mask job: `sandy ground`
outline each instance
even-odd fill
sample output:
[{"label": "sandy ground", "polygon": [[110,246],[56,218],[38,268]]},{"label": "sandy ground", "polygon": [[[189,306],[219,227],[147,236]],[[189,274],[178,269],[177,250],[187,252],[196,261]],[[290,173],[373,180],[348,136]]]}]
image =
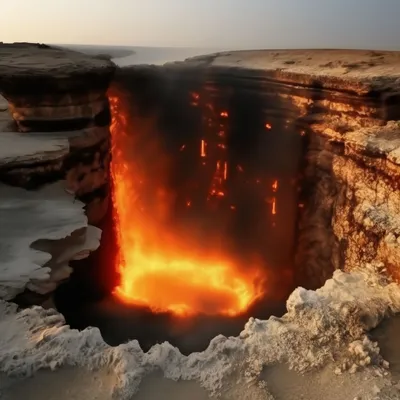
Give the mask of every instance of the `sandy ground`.
[{"label": "sandy ground", "polygon": [[[32,378],[28,378],[22,381],[11,379],[4,375],[0,375],[0,400],[6,400],[110,400],[112,397],[111,391],[115,383],[115,375],[112,371],[103,370],[91,372],[83,369],[64,368],[54,372],[46,371],[42,371],[38,373]],[[206,400],[210,399],[205,390],[196,382],[184,381],[177,382],[163,378],[160,374],[155,373],[145,378],[141,384],[140,392],[132,397],[132,400]]]},{"label": "sandy ground", "polygon": [[[400,382],[393,376],[399,373],[399,363],[395,374],[382,377],[376,374],[373,369],[353,374],[336,375],[331,365],[314,373],[302,375],[288,369],[287,365],[277,365],[270,367],[262,374],[262,378],[267,382],[266,386],[270,394],[261,395],[258,387],[253,386],[245,389],[247,396],[243,397],[241,388],[232,387],[220,400],[301,400],[393,400],[400,399]],[[63,368],[55,372],[41,371],[33,377],[21,381],[8,378],[4,375],[0,375],[0,400],[112,400],[111,391],[115,383],[116,376],[112,371],[104,370],[91,372],[84,369]],[[196,382],[182,381],[177,382],[163,378],[160,373],[154,373],[144,378],[141,384],[139,392],[130,400],[211,400],[204,389]],[[398,356],[400,349],[397,349]],[[397,355],[397,362],[400,361]]]},{"label": "sandy ground", "polygon": [[80,368],[64,368],[54,372],[48,371],[40,371],[34,377],[26,379],[22,381],[9,378],[2,374],[0,376],[0,400],[68,400],[108,400],[112,398],[111,391],[114,385],[115,375],[107,370],[102,370],[93,372]]}]

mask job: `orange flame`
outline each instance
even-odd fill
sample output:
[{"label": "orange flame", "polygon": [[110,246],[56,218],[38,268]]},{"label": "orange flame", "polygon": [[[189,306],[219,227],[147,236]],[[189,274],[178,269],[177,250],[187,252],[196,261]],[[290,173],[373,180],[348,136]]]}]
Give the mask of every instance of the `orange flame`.
[{"label": "orange flame", "polygon": [[224,162],[224,170],[223,174],[224,180],[227,180],[228,170],[228,166],[227,162]]},{"label": "orange flame", "polygon": [[201,157],[206,157],[206,144],[205,140],[201,140],[201,148],[200,153]]},{"label": "orange flame", "polygon": [[272,203],[272,207],[271,211],[272,215],[276,215],[277,214],[276,205],[276,198],[273,198]]},{"label": "orange flame", "polygon": [[[147,185],[149,180],[146,171],[140,171],[128,157],[135,149],[127,150],[128,130],[127,118],[120,97],[110,94],[109,98],[112,117],[111,129],[112,143],[112,177],[114,184],[113,202],[116,210],[116,226],[118,239],[120,283],[114,293],[121,301],[134,305],[141,305],[149,307],[155,312],[168,311],[178,315],[190,315],[201,313],[233,316],[244,312],[252,302],[263,294],[259,284],[263,275],[257,267],[239,271],[232,261],[222,256],[215,257],[199,255],[198,249],[186,250],[189,244],[184,242],[187,238],[174,237],[167,226],[157,219],[157,213],[144,215],[135,201],[140,195],[140,181]],[[165,210],[166,191],[158,191],[156,198],[156,210]],[[202,140],[202,154],[205,153],[205,142]],[[217,191],[216,196],[224,196],[223,192]],[[140,157],[141,152],[136,150],[135,156]],[[185,206],[192,206],[189,199]]]}]

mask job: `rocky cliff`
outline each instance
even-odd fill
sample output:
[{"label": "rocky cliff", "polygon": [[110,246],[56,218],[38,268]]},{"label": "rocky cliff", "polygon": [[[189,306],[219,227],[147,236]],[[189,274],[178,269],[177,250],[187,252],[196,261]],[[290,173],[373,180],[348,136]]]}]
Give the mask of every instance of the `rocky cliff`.
[{"label": "rocky cliff", "polygon": [[[72,382],[79,397],[86,389],[90,395],[109,389],[117,399],[132,399],[144,378],[160,370],[164,377],[175,381],[196,380],[213,395],[243,398],[297,398],[301,392],[308,398],[321,398],[321,394],[342,399],[344,391],[350,398],[399,398],[398,377],[394,368],[379,355],[379,348],[366,333],[386,316],[400,311],[400,287],[383,276],[380,264],[385,265],[391,275],[398,278],[399,218],[399,103],[400,53],[320,51],[229,53],[204,57],[164,68],[172,77],[165,91],[181,86],[177,76],[193,81],[193,86],[222,82],[229,93],[239,84],[249,93],[245,103],[256,93],[259,99],[266,98],[269,113],[287,129],[303,138],[304,156],[299,176],[300,201],[298,224],[297,265],[308,286],[316,285],[336,268],[355,269],[349,274],[338,271],[316,292],[297,288],[286,302],[288,312],[281,318],[272,317],[266,321],[250,318],[239,337],[217,335],[205,351],[185,356],[169,343],[156,344],[145,354],[136,340],[112,348],[105,344],[97,328],[70,329],[58,311],[34,307],[18,310],[16,305],[0,300],[0,372],[12,376],[7,382],[1,375],[3,395],[10,398],[22,397],[39,387],[55,396],[71,398],[71,389],[64,375],[58,375],[59,384],[49,385],[57,376],[53,372],[24,381],[18,379],[33,375],[41,369],[53,370],[66,366],[82,378]],[[30,93],[31,103],[24,103],[12,120],[6,111],[8,103],[0,104],[0,296],[10,300],[18,294],[26,303],[41,302],[33,294],[47,293],[72,272],[68,262],[86,256],[99,245],[99,230],[93,225],[101,225],[108,198],[106,189],[108,132],[102,118],[70,118],[73,122],[66,131],[65,114],[51,105],[52,94],[48,96],[48,115],[55,115],[50,125],[38,109],[39,123],[33,118],[36,90]],[[28,55],[15,63],[10,55],[7,76],[4,93],[15,111],[19,92],[22,98],[29,98],[12,69],[22,63],[22,69],[38,60]],[[143,95],[142,111],[161,96],[160,107],[167,100],[158,81],[148,91],[153,72],[137,76],[135,90]],[[57,97],[57,82],[51,80],[52,73],[42,64],[47,89]],[[37,54],[54,51],[46,47],[18,44],[17,49]],[[75,88],[82,93],[91,90],[89,74]],[[105,385],[98,385],[97,375],[88,374],[85,368],[106,370],[99,378]],[[70,68],[76,54],[69,53],[65,62]],[[290,157],[285,148],[278,152],[281,160]],[[304,378],[293,371],[305,373],[308,384],[304,389]],[[13,47],[1,45],[0,55]],[[16,86],[14,95],[10,85],[13,79]],[[109,72],[104,73],[105,82],[110,78]],[[175,115],[185,117],[180,108]],[[283,382],[295,382],[288,388]]]},{"label": "rocky cliff", "polygon": [[[222,88],[230,99],[238,86],[248,95],[246,102],[256,95],[263,113],[269,117],[286,122],[281,126],[301,136],[304,149],[299,181],[301,207],[298,211],[296,241],[296,270],[299,282],[317,288],[338,268],[348,270],[367,263],[382,263],[395,278],[399,278],[398,267],[400,224],[398,216],[400,210],[399,185],[400,54],[391,52],[345,51],[255,51],[222,53],[195,58],[161,67],[138,67],[121,69],[115,83],[122,90],[128,76],[133,77],[133,90],[142,99],[140,112],[145,114],[155,101],[158,108],[173,107],[166,93],[177,95],[179,90],[189,92]],[[0,181],[19,190],[7,192],[17,200],[23,193],[34,194],[32,209],[39,210],[43,193],[48,201],[60,202],[75,210],[76,215],[84,215],[91,227],[103,226],[109,202],[109,110],[106,91],[114,71],[112,63],[67,50],[41,45],[14,44],[0,46],[0,55],[4,61],[0,67],[0,92],[6,99],[10,113],[2,106],[1,120]],[[19,287],[4,297],[10,298],[28,285],[31,291],[46,292],[51,289],[38,289],[39,281],[52,287],[70,273],[69,267],[51,277],[51,261],[34,261],[29,273],[24,273],[23,283],[16,285],[20,273],[10,274],[16,268],[7,264],[3,287]],[[39,239],[52,239],[48,234],[31,238],[30,232],[28,250],[50,252]],[[81,228],[87,231],[85,219],[71,228],[62,227],[59,235],[64,235],[64,230],[78,231],[77,236],[82,244]],[[9,235],[14,220],[2,225],[3,237]],[[17,260],[10,235],[8,260]],[[12,233],[20,238],[30,231],[22,223],[19,233]],[[51,195],[43,189],[48,184],[58,185]],[[5,216],[11,216],[8,205],[3,211]],[[9,199],[2,204],[13,203],[14,209],[18,203]],[[29,218],[23,218],[27,226]]]},{"label": "rocky cliff", "polygon": [[393,277],[400,278],[399,268],[400,244],[400,191],[400,53],[365,51],[303,51],[290,51],[231,52],[188,60],[183,68],[206,67],[219,76],[236,76],[238,81],[254,87],[258,85],[265,95],[276,99],[269,103],[283,117],[291,119],[297,131],[309,132],[305,155],[303,188],[308,188],[308,201],[300,213],[297,253],[297,271],[306,285],[317,287],[337,268],[348,270],[369,263],[382,263]]},{"label": "rocky cliff", "polygon": [[0,245],[3,249],[0,253],[0,297],[10,299],[18,295],[21,303],[41,303],[45,297],[39,296],[49,294],[72,273],[70,261],[84,258],[99,247],[101,234],[100,227],[107,211],[109,200],[109,163],[110,159],[109,110],[106,92],[115,67],[111,62],[95,59],[77,52],[41,45],[19,43],[0,45],[0,92],[2,99],[0,114],[0,212],[1,216]]}]

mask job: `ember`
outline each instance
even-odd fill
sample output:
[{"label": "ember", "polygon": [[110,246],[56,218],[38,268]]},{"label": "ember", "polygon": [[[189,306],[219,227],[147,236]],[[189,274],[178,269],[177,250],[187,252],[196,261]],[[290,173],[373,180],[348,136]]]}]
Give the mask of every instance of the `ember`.
[{"label": "ember", "polygon": [[[112,174],[114,189],[113,199],[117,214],[116,223],[118,235],[120,283],[114,294],[125,303],[150,307],[154,312],[169,311],[177,315],[209,314],[234,316],[246,311],[251,304],[263,294],[257,282],[264,277],[258,268],[239,271],[234,261],[225,255],[206,254],[202,255],[198,249],[193,249],[185,238],[178,237],[162,218],[170,203],[169,194],[166,190],[153,190],[157,194],[153,204],[142,204],[140,200],[141,182],[145,185],[152,184],[146,170],[137,167],[135,163],[127,159],[124,139],[127,134],[127,118],[119,97],[113,94],[109,97],[112,115]],[[210,194],[222,198],[224,194],[220,183],[227,178],[228,164],[224,161],[218,161],[215,173],[211,183]],[[206,157],[206,143],[203,139],[200,144],[200,157]],[[194,93],[191,98],[197,102],[200,96]],[[191,207],[192,201],[186,200],[186,207]],[[228,117],[228,112],[222,112],[221,117]],[[146,214],[146,207],[151,211]],[[135,155],[141,153],[136,149]],[[184,144],[179,150],[185,149]]]}]

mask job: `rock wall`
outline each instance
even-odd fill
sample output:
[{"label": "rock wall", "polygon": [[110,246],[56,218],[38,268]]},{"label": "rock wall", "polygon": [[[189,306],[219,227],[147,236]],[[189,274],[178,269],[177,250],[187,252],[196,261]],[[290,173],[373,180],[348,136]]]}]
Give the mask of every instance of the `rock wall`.
[{"label": "rock wall", "polygon": [[400,207],[400,53],[392,52],[323,50],[319,51],[261,51],[229,52],[190,59],[182,63],[174,63],[167,66],[170,71],[182,70],[185,74],[192,70],[200,70],[202,74],[223,82],[228,79],[238,85],[246,85],[254,91],[258,89],[268,100],[269,112],[287,119],[287,125],[294,127],[293,132],[299,132],[306,137],[304,158],[301,174],[301,191],[299,201],[304,202],[298,212],[298,239],[296,251],[296,271],[298,283],[311,288],[319,287],[338,268],[348,270],[370,263],[381,263],[393,278],[399,279]]},{"label": "rock wall", "polygon": [[70,261],[83,259],[100,246],[101,227],[109,208],[110,118],[106,92],[115,68],[111,62],[95,59],[76,52],[40,45],[20,43],[0,45],[0,93],[3,97],[0,118],[0,171],[1,193],[0,210],[1,216],[0,241],[5,250],[1,252],[0,269],[0,297],[10,299],[18,295],[17,301],[26,304],[39,303],[73,272]]},{"label": "rock wall", "polygon": [[[299,199],[296,258],[298,282],[308,287],[318,287],[338,268],[347,270],[366,263],[382,262],[392,276],[399,278],[398,265],[400,226],[398,215],[400,210],[399,185],[400,54],[392,52],[340,51],[256,51],[223,53],[195,58],[161,67],[137,68],[120,70],[120,76],[135,74],[137,90],[144,96],[140,113],[145,112],[149,102],[157,101],[160,107],[168,106],[166,93],[174,92],[182,79],[194,90],[219,83],[228,91],[239,85],[265,99],[269,114],[286,122],[283,127],[303,136],[304,156],[300,172],[301,185]],[[109,189],[110,123],[109,107],[106,92],[115,68],[110,62],[63,49],[22,43],[0,46],[0,93],[8,101],[1,106],[0,131],[0,181],[4,186],[2,212],[8,223],[1,225],[3,239],[11,233],[22,240],[27,251],[22,262],[16,253],[17,249],[10,237],[1,241],[8,247],[3,253],[6,267],[1,269],[2,297],[11,298],[28,288],[22,296],[28,304],[38,302],[31,293],[48,293],[71,273],[71,265],[79,266],[78,262],[69,263],[67,259],[80,258],[98,246],[99,231],[94,228],[110,225]],[[72,213],[68,224],[61,227],[61,214],[50,228],[32,232],[31,227],[49,224],[52,220],[44,213],[59,206]],[[62,243],[68,231],[81,248],[72,255],[60,256],[60,244],[43,242],[54,237]],[[17,202],[24,194],[32,200],[26,214],[21,209],[28,206]],[[15,215],[25,215],[23,223],[15,223],[15,217],[11,218],[11,208]],[[167,85],[161,90],[160,84],[147,84],[152,78]],[[43,220],[35,220],[28,215],[38,214],[40,209]]]}]

